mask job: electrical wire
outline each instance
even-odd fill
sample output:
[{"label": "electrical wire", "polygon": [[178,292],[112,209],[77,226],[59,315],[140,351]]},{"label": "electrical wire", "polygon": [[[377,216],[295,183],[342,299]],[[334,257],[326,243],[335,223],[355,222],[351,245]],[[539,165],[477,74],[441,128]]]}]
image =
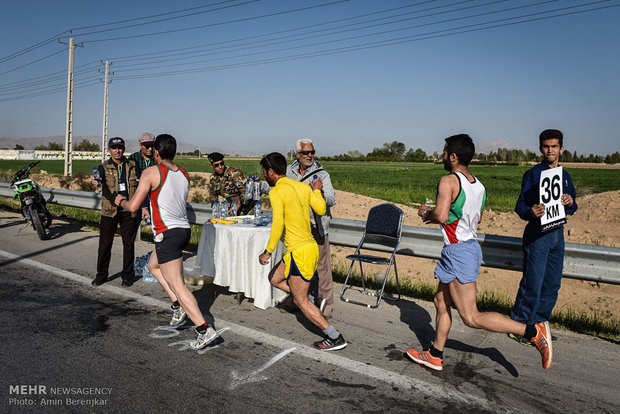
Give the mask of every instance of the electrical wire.
[{"label": "electrical wire", "polygon": [[[239,58],[269,53],[278,52],[305,47],[309,47],[357,39],[372,36],[381,35],[398,31],[406,30],[461,20],[496,13],[513,10],[529,6],[515,7],[466,16],[457,17],[440,21],[427,23],[401,28],[349,37],[338,39],[312,43],[304,45],[300,45],[277,49],[226,57],[191,62],[169,63],[167,65],[153,66],[152,63],[157,63],[168,62],[168,60],[146,63],[119,65],[115,66],[115,70],[122,70],[125,68],[135,66],[143,66],[143,68],[131,69],[127,69],[124,71],[133,71],[145,69],[152,69],[164,67],[194,64],[227,59]],[[508,18],[506,19],[513,19],[534,16],[541,13],[549,13],[584,6],[584,4],[576,6],[572,6],[546,11],[534,13]],[[608,0],[599,0],[601,1],[585,4],[588,5],[610,1]],[[537,4],[538,5],[551,2],[548,0]],[[502,21],[505,19],[501,19],[492,22]],[[242,47],[240,50],[247,49]],[[207,55],[216,53],[207,53]]]},{"label": "electrical wire", "polygon": [[[421,34],[356,45],[313,52],[309,53],[285,56],[281,57],[233,64],[179,71],[172,71],[149,74],[142,74],[123,76],[115,76],[115,80],[139,79],[166,76],[171,76],[184,74],[235,68],[253,66],[286,61],[343,53],[412,42],[473,32],[550,19],[589,12],[602,10],[620,6],[620,5],[609,5],[583,10],[560,13],[555,15],[535,17],[515,22],[507,22],[495,24],[484,27],[474,27],[484,24],[491,24],[494,22],[487,22],[447,29]],[[500,18],[497,22],[507,20]]]},{"label": "electrical wire", "polygon": [[338,0],[332,2],[295,9],[272,13],[240,19],[236,19],[223,22],[215,23],[184,28],[177,29],[173,29],[165,31],[155,32],[137,35],[132,35],[101,39],[89,40],[84,40],[83,43],[94,43],[144,37],[180,32],[224,25],[260,19],[262,18],[269,17],[291,13],[328,6],[350,1],[348,0]]}]

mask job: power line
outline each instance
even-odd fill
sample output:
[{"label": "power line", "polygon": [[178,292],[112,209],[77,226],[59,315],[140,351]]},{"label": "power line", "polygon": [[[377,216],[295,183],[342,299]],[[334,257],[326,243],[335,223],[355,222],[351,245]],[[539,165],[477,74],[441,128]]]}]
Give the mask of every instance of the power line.
[{"label": "power line", "polygon": [[271,17],[306,10],[328,6],[349,1],[350,0],[338,0],[332,2],[295,9],[284,11],[271,13],[262,15],[216,23],[209,24],[190,27],[150,33],[137,35],[132,35],[110,38],[82,41],[85,43],[92,43],[126,39],[144,37],[193,30],[241,22],[255,20],[267,17]]},{"label": "power line", "polygon": [[[149,65],[149,67],[130,69],[124,71],[132,71],[165,67],[194,64],[227,59],[239,58],[288,50],[322,45],[368,37],[381,35],[398,31],[407,30],[428,26],[446,23],[496,13],[500,13],[531,6],[527,5],[508,8],[466,16],[462,16],[444,20],[388,30],[384,31],[330,40],[319,42],[276,49],[233,56],[196,61],[192,62],[178,63],[156,66],[152,66],[152,63],[168,62],[168,60],[161,60],[157,62],[122,65],[117,65],[115,69],[123,71],[123,68],[134,66],[144,66]],[[583,4],[578,6],[572,6],[565,8],[560,8],[548,11],[544,11],[508,18],[513,19],[532,16],[542,13],[548,13],[583,6]],[[420,17],[428,17],[434,15],[450,12],[455,10],[450,10],[445,12],[428,14]],[[539,5],[558,0],[547,0],[533,5]],[[234,50],[255,49],[256,47],[242,48]],[[590,4],[594,4],[610,0],[601,0]],[[217,53],[206,53],[195,57],[213,54]],[[261,47],[284,42],[278,42],[261,46]],[[311,36],[306,38],[318,37],[316,36]],[[344,32],[351,30],[345,30]]]},{"label": "power line", "polygon": [[[260,42],[252,42],[234,46],[209,49],[212,51],[205,53],[201,51],[180,53],[176,54],[169,54],[164,56],[174,56],[191,55],[182,59],[189,59],[196,57],[218,54],[215,50],[221,49],[225,49],[225,52],[231,52],[243,50],[260,48],[274,45],[327,36],[358,30],[362,30],[382,25],[393,24],[408,20],[417,19],[469,9],[473,8],[486,6],[507,1],[508,0],[497,0],[484,4],[465,7],[413,17],[396,21],[382,23],[328,33],[320,33],[326,30],[330,31],[342,27],[347,27],[351,25],[345,25],[317,31],[302,33],[297,35],[285,36]],[[266,51],[234,56],[228,58],[244,57],[257,54],[268,53],[318,45],[356,39],[362,37],[376,36],[396,31],[408,30],[421,27],[427,25],[437,24],[469,18],[482,16],[487,14],[498,13],[526,7],[530,7],[546,3],[558,1],[559,0],[547,0],[531,5],[521,6],[455,18],[442,21],[412,26],[350,37],[283,48]],[[318,32],[319,33],[311,36],[276,42],[272,40],[284,39]],[[144,65],[170,61],[167,59],[163,59],[147,62],[141,59],[141,63],[136,65]],[[418,13],[444,7],[440,6],[416,11]],[[456,5],[472,1],[468,0],[450,4],[445,6]],[[386,19],[381,18],[355,24],[360,24],[372,22]],[[240,46],[256,44],[259,43],[259,46],[243,47],[238,47]],[[116,68],[122,68],[135,65],[121,65]],[[400,15],[396,16],[390,16],[390,18],[403,16]],[[138,60],[136,59],[125,59],[128,60]]]},{"label": "power line", "polygon": [[[76,34],[76,36],[86,36],[88,35],[125,29],[135,27],[147,25],[181,18],[194,16],[199,14],[211,12],[249,4],[260,1],[258,0],[250,0],[243,3],[226,6],[221,7],[205,11],[186,14],[187,15],[178,16],[155,20],[153,21],[140,23],[113,28],[103,29],[80,34]],[[233,0],[228,0],[217,4],[227,3]]]},{"label": "power line", "polygon": [[[59,78],[63,78],[66,79],[67,73],[66,69],[58,71],[23,80],[5,84],[0,85],[0,90],[5,89],[11,89],[43,83]],[[98,60],[90,63],[80,65],[75,67],[74,74],[82,73],[88,70],[87,67],[91,66],[94,64],[99,65],[100,61]],[[81,67],[83,69],[76,70]]]},{"label": "power line", "polygon": [[[56,89],[45,92],[35,93],[28,95],[21,95],[18,97],[0,98],[0,102],[4,102],[24,99],[29,98],[42,96],[62,92],[66,92],[66,86],[64,87],[60,87]],[[84,84],[78,82],[74,85],[74,89],[80,89],[86,87],[95,85],[100,84],[99,79],[98,81]]]},{"label": "power line", "polygon": [[61,50],[35,60],[17,67],[6,71],[1,73],[0,74],[0,75],[4,75],[6,74],[22,68],[33,64],[56,55],[65,51],[62,48]]},{"label": "power line", "polygon": [[[170,76],[243,67],[253,66],[286,61],[343,53],[418,41],[479,31],[538,21],[612,8],[620,5],[611,5],[582,10],[562,13],[549,16],[535,17],[515,22],[510,22],[500,23],[484,27],[475,27],[475,26],[508,20],[503,19],[437,31],[368,43],[307,53],[233,64],[187,70],[185,71],[172,71],[149,74],[122,76],[116,76],[115,80],[139,79],[164,76]],[[511,19],[522,18],[522,16],[510,18]]]},{"label": "power line", "polygon": [[180,13],[192,10],[195,10],[207,7],[213,7],[213,6],[237,0],[227,0],[218,3],[210,4],[183,9],[170,12],[161,13],[153,15],[137,18],[127,19],[119,21],[86,26],[85,26],[75,28],[71,29],[75,31],[110,25],[126,23],[128,22],[142,20],[173,14]]},{"label": "power line", "polygon": [[0,63],[3,63],[14,58],[43,46],[55,40],[60,36],[69,31],[66,30],[58,34],[40,42],[16,52],[13,53],[4,57],[0,58]]},{"label": "power line", "polygon": [[[422,4],[437,1],[435,0],[428,0],[399,7],[372,12],[350,17],[309,25],[302,26],[294,28],[240,38],[229,40],[198,45],[182,48],[178,48],[155,52],[133,55],[129,56],[115,57],[108,58],[108,60],[118,61],[121,60],[134,60],[143,57],[153,55],[158,55],[173,52],[203,48],[203,47],[214,46],[231,43],[263,37],[275,35],[319,26],[351,20],[372,15],[383,13],[400,9],[414,7]],[[169,55],[173,56],[174,54]]]}]

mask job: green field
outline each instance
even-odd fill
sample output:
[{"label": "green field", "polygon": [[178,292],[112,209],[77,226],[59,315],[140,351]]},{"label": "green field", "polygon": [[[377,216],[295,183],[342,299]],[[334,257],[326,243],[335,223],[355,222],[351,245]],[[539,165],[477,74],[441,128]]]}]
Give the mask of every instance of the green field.
[{"label": "green field", "polygon": [[[327,161],[322,164],[330,174],[333,184],[336,189],[360,194],[402,204],[413,205],[424,202],[428,198],[434,201],[438,179],[445,173],[441,164],[416,164],[401,162],[347,162]],[[488,194],[487,209],[502,211],[512,211],[519,193],[522,174],[530,167],[510,165],[472,165],[470,169],[486,186]],[[620,189],[620,169],[596,169],[568,168],[577,190],[578,196]],[[187,158],[179,158],[178,162],[191,172],[213,172],[207,159]],[[246,174],[258,174],[260,169],[258,160],[240,159],[227,159],[228,164],[241,169]],[[43,170],[50,174],[63,174],[63,161],[41,161],[36,171]],[[73,165],[74,174],[90,174],[92,167],[98,165],[97,161],[74,160]],[[10,170],[15,170],[29,163],[26,161],[18,161],[0,160],[0,170],[5,180]]]}]

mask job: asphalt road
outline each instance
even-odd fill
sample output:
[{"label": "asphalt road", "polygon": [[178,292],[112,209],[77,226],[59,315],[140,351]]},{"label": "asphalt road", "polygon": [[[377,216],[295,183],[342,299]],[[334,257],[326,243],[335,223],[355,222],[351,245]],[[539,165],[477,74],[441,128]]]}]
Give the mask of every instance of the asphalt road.
[{"label": "asphalt road", "polygon": [[[456,314],[445,355],[443,372],[433,372],[408,361],[402,354],[409,347],[428,346],[433,335],[433,304],[405,298],[395,305],[383,303],[374,311],[336,300],[333,323],[346,337],[350,345],[340,352],[322,353],[309,347],[320,335],[301,315],[282,314],[277,309],[259,310],[248,299],[239,305],[227,290],[211,286],[192,287],[203,311],[213,316],[222,338],[214,345],[196,353],[187,348],[194,335],[190,325],[176,331],[166,327],[170,317],[169,302],[158,284],[139,281],[129,288],[122,288],[117,273],[110,282],[94,289],[90,284],[96,259],[98,234],[66,223],[54,223],[50,240],[40,241],[32,229],[26,227],[17,237],[20,221],[15,214],[0,213],[0,323],[2,335],[0,350],[0,412],[202,412],[227,413],[418,412],[575,412],[620,412],[618,344],[558,330],[553,367],[544,372],[537,350],[510,341],[506,336],[465,328]],[[153,246],[139,241],[136,252],[143,255]],[[111,265],[111,275],[120,270],[119,259]],[[115,241],[114,254],[120,258],[120,239]]]}]

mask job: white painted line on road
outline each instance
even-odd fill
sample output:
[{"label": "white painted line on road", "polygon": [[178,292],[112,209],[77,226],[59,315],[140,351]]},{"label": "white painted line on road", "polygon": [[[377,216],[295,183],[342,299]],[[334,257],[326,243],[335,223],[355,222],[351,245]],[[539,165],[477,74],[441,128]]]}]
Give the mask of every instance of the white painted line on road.
[{"label": "white painted line on road", "polygon": [[[320,351],[314,348],[236,324],[219,319],[217,324],[228,325],[234,333],[267,344],[276,348],[285,349],[295,348],[292,352],[297,355],[333,365],[346,370],[404,389],[414,389],[418,392],[426,394],[436,399],[442,399],[455,400],[489,410],[496,411],[505,411],[505,409],[497,406],[488,400],[460,392],[447,383],[443,384],[433,384],[417,379],[409,377],[361,362],[340,356],[331,352]],[[67,279],[90,287],[91,279],[81,275],[49,265],[0,250],[0,255],[10,260],[15,260],[26,265],[34,267]],[[121,288],[104,284],[97,287],[97,291],[104,290],[117,295],[129,298],[146,305],[167,310],[171,305],[167,302],[152,298]]]},{"label": "white painted line on road", "polygon": [[282,358],[296,349],[296,347],[286,349],[273,357],[266,363],[262,366],[246,375],[241,375],[234,371],[231,372],[232,381],[230,387],[231,390],[239,386],[240,385],[262,381],[268,379],[264,375],[260,375],[261,372],[268,368],[276,362]]}]

